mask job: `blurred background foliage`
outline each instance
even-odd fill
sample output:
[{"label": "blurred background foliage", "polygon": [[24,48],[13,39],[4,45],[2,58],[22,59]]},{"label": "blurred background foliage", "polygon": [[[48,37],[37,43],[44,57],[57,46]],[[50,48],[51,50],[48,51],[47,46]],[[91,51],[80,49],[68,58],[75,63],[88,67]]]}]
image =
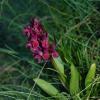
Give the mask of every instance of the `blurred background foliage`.
[{"label": "blurred background foliage", "polygon": [[[57,80],[56,73],[51,71],[52,67],[50,63],[48,62],[45,66],[43,71],[41,73],[41,68],[45,65],[41,64],[37,64],[34,60],[30,52],[26,49],[25,45],[26,43],[26,39],[24,35],[23,34],[23,29],[29,22],[33,17],[37,17],[39,18],[46,29],[48,31],[51,42],[52,41],[56,40],[57,45],[57,49],[62,58],[65,63],[66,74],[67,73],[71,74],[69,72],[69,67],[67,63],[66,62],[66,58],[68,62],[69,61],[73,62],[79,70],[81,74],[85,77],[91,63],[96,62],[97,66],[97,74],[96,72],[97,79],[100,75],[100,21],[100,1],[98,0],[0,0],[0,100],[16,100],[14,99],[22,100],[50,100],[51,98],[45,94],[42,90],[37,87],[34,86],[33,78],[38,76],[40,73],[42,78],[44,78],[50,82],[53,82],[57,87],[58,88],[62,89],[64,88],[58,84],[62,84]],[[100,98],[100,83],[99,85],[100,80],[96,83],[97,87],[94,92],[94,95],[90,98],[94,97],[95,99]],[[70,95],[68,95],[69,99],[71,99]],[[46,97],[43,96],[44,93]]]}]

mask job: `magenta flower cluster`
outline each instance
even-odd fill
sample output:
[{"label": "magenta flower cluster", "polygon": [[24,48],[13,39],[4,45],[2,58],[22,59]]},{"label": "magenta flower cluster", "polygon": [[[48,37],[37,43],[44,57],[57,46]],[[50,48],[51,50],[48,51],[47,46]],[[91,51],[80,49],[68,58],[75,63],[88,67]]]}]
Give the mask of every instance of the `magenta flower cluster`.
[{"label": "magenta flower cluster", "polygon": [[56,50],[55,49],[55,45],[50,43],[49,41],[48,34],[44,29],[40,22],[37,18],[36,18],[32,19],[32,20],[29,25],[26,26],[23,31],[25,32],[23,33],[27,36],[28,40],[26,45],[31,51],[33,55],[34,59],[38,60],[38,62],[41,62],[43,60],[47,61],[48,60],[52,57],[58,57],[58,54]]}]

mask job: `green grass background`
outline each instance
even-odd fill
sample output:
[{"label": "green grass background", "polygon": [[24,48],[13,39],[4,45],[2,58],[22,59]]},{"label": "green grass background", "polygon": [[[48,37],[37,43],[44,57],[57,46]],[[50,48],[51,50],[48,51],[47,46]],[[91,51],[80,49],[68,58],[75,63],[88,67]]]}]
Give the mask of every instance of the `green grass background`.
[{"label": "green grass background", "polygon": [[[56,74],[53,70],[52,72],[52,67],[49,61],[46,65],[42,64],[37,64],[32,57],[32,56],[29,50],[27,50],[25,46],[26,42],[26,38],[25,37],[22,33],[23,29],[24,26],[28,24],[31,18],[35,17],[39,17],[42,23],[48,32],[49,33],[49,37],[51,41],[54,41],[54,37],[55,35],[57,45],[57,49],[62,58],[65,63],[66,74],[70,75],[69,71],[69,67],[65,59],[74,63],[82,75],[83,79],[83,83],[87,72],[88,72],[90,65],[95,62],[97,64],[96,79],[98,79],[94,85],[96,85],[95,90],[95,91],[90,90],[94,93],[93,94],[90,99],[96,100],[96,99],[100,100],[100,1],[98,0],[0,0],[0,100],[53,100],[39,88],[35,85],[32,79],[37,77],[41,77],[49,82],[50,82],[56,86],[56,87],[62,91],[64,91],[62,86],[57,77],[56,78]],[[72,98],[69,93],[68,95],[67,93],[69,100]],[[84,83],[83,86],[82,86],[84,89]]]}]

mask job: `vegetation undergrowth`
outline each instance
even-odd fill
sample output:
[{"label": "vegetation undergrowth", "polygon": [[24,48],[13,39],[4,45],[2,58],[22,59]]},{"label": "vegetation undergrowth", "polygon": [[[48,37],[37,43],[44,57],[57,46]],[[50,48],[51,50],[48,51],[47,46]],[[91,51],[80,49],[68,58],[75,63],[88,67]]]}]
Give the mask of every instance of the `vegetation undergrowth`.
[{"label": "vegetation undergrowth", "polygon": [[[69,100],[73,99],[74,100],[76,96],[78,100],[99,100],[100,98],[100,6],[100,0],[1,0],[0,3],[0,100],[51,100],[55,100],[55,98],[50,96],[41,89],[36,83],[33,79],[42,79],[53,85],[57,89],[58,89],[61,94],[57,95],[59,97],[63,95]],[[74,69],[78,69],[74,71],[79,74],[82,76],[79,78],[81,87],[76,94],[71,93],[69,88],[66,90],[63,85],[59,79],[58,74],[50,62],[44,63],[39,64],[35,62],[30,52],[25,46],[26,42],[26,38],[22,35],[23,27],[27,25],[29,20],[34,17],[38,17],[49,34],[50,41],[55,41],[57,44],[57,50],[63,62],[65,75],[67,75],[68,85],[70,84],[71,79],[71,75],[76,76],[71,74],[71,70],[70,68]],[[94,78],[93,79],[90,85],[91,89],[87,87],[88,81],[86,81],[86,77],[87,77],[93,63],[96,63],[96,68],[95,75],[92,74]],[[77,84],[78,80],[73,77],[75,84],[72,81],[72,86]],[[86,92],[87,92],[86,97],[80,99]],[[90,92],[86,91],[89,89]],[[71,63],[73,63],[71,67]],[[72,90],[73,92],[73,87]]]}]

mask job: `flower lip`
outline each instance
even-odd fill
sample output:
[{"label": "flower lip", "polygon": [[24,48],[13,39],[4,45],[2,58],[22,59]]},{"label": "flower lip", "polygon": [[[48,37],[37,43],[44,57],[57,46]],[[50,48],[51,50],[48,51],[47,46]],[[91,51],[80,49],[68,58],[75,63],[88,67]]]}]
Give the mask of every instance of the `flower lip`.
[{"label": "flower lip", "polygon": [[52,53],[52,55],[55,59],[56,58],[60,55],[55,51]]},{"label": "flower lip", "polygon": [[43,58],[44,60],[48,60],[50,56],[48,52],[47,52],[43,54]]},{"label": "flower lip", "polygon": [[44,48],[48,48],[49,46],[48,40],[43,40],[42,43],[42,47]]},{"label": "flower lip", "polygon": [[32,18],[31,25],[32,27],[37,34],[38,32],[38,34],[43,32],[44,31],[43,27],[40,22],[38,18],[34,18],[33,20]]},{"label": "flower lip", "polygon": [[33,48],[38,48],[39,46],[39,42],[37,40],[33,40],[32,43]]},{"label": "flower lip", "polygon": [[23,32],[27,37],[31,37],[30,36],[31,31],[29,26],[27,27],[25,27],[23,31]]}]

